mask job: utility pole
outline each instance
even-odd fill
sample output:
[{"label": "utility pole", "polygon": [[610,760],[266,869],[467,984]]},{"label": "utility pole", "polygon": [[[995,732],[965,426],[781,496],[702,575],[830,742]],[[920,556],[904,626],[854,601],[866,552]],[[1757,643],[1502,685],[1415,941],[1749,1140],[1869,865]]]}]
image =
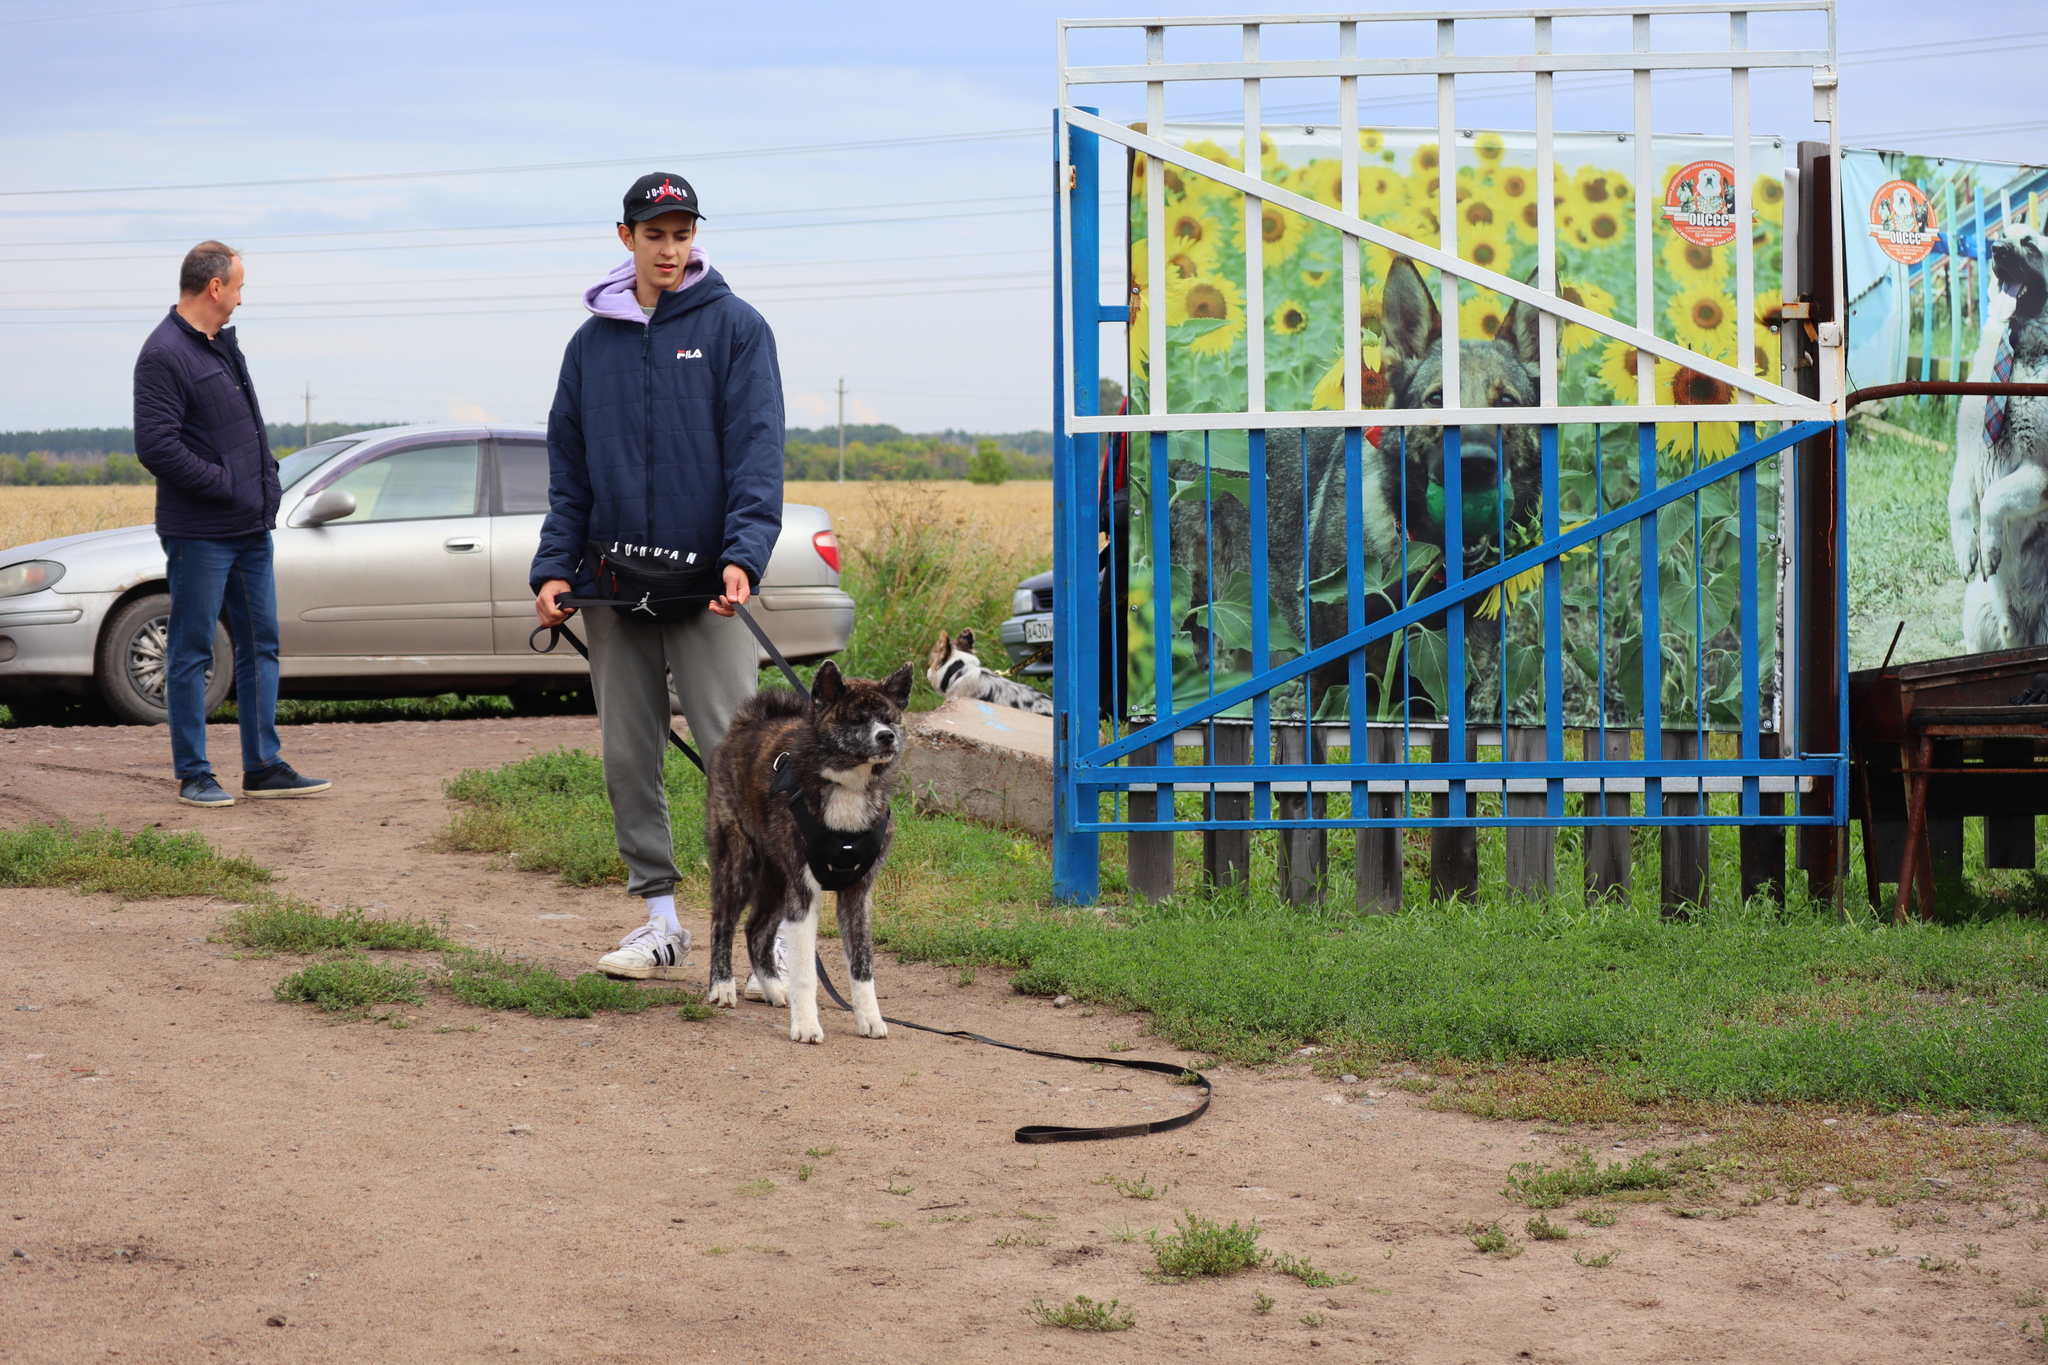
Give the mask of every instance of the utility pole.
[{"label": "utility pole", "polygon": [[846,390],[843,375],[839,380],[837,389],[838,399],[838,483],[843,485],[845,478],[845,398]]},{"label": "utility pole", "polygon": [[304,395],[304,444],[302,448],[308,447],[312,444],[310,436],[311,421],[310,416],[310,407],[313,396],[310,390],[310,381],[305,384]]}]

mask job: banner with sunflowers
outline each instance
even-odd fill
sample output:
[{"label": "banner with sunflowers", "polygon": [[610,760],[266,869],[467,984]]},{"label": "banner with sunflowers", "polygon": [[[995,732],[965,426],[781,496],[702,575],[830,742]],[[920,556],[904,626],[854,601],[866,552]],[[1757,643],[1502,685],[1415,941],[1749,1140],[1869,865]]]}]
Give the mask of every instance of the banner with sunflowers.
[{"label": "banner with sunflowers", "polygon": [[[1952,397],[1903,397],[1858,405],[1851,413],[1848,464],[1851,667],[1876,668],[1889,653],[1894,664],[2048,643],[2048,613],[2040,586],[2048,576],[2048,518],[2031,509],[2013,518],[1997,484],[2039,465],[2047,451],[2029,452],[2016,432],[2011,403]],[[1849,388],[1918,380],[2031,379],[2044,363],[2011,331],[2032,280],[2039,309],[2042,239],[2029,265],[2024,242],[2048,226],[2048,171],[2042,167],[1871,151],[1844,151],[1842,204],[1848,296]],[[2001,243],[2011,251],[2003,274],[1995,257]]]},{"label": "banner with sunflowers", "polygon": [[[1171,574],[1172,697],[1177,710],[1250,678],[1253,613],[1264,612],[1272,665],[1344,633],[1350,562],[1362,563],[1368,620],[1442,587],[1444,491],[1440,431],[1367,427],[1363,452],[1366,544],[1353,548],[1344,536],[1345,470],[1341,433],[1279,429],[1266,434],[1267,599],[1252,601],[1250,443],[1246,432],[1176,432],[1168,438],[1168,487],[1154,490],[1144,438],[1132,445],[1126,714],[1156,712],[1155,571]],[[1149,298],[1146,160],[1128,162],[1132,411],[1149,411],[1149,310],[1164,306],[1171,412],[1246,412],[1248,326],[1264,329],[1266,411],[1342,408],[1344,327],[1359,329],[1365,406],[1428,405],[1427,394],[1394,392],[1432,369],[1414,301],[1442,298],[1436,273],[1362,242],[1359,318],[1343,318],[1340,233],[1269,202],[1249,251],[1240,194],[1200,175],[1164,170],[1166,298]],[[1728,364],[1746,356],[1761,374],[1777,378],[1784,193],[1782,142],[1759,137],[1751,148],[1756,317],[1738,319],[1731,147],[1725,138],[1657,137],[1656,333]],[[1738,493],[1732,478],[1659,515],[1657,568],[1665,725],[1736,728],[1741,710]],[[1565,724],[1641,724],[1643,561],[1634,525],[1564,560]],[[1562,297],[1622,321],[1635,320],[1634,147],[1622,134],[1555,137],[1556,268]],[[1536,179],[1532,133],[1473,131],[1456,148],[1459,256],[1515,278],[1533,278],[1536,262]],[[1541,572],[1515,580],[1468,609],[1464,642],[1467,716],[1476,723],[1543,723]],[[1505,425],[1463,431],[1463,556],[1468,575],[1540,542],[1536,428]],[[1359,132],[1361,217],[1427,244],[1437,244],[1441,155],[1434,130],[1369,129]],[[1466,405],[1534,402],[1535,321],[1493,291],[1462,283],[1457,292]],[[1563,524],[1568,527],[1636,496],[1641,458],[1639,427],[1589,421],[1559,428]],[[1375,719],[1439,717],[1451,694],[1446,623],[1439,617],[1367,653],[1368,714]],[[1636,400],[1636,351],[1580,326],[1559,328],[1560,402],[1592,408]],[[1263,178],[1330,207],[1341,207],[1337,129],[1268,128],[1259,147]],[[1777,689],[1776,461],[1759,470],[1762,582],[1758,626],[1768,719]],[[1667,482],[1736,449],[1734,424],[1676,423],[1656,429],[1657,479]],[[1275,719],[1349,717],[1350,669],[1341,663],[1268,694]],[[1244,141],[1237,125],[1168,124],[1166,141],[1240,170]],[[1720,382],[1661,360],[1654,371],[1658,403],[1722,403],[1733,397]],[[1263,272],[1264,318],[1245,317],[1247,260]],[[1153,496],[1168,500],[1169,545],[1152,543]]]}]

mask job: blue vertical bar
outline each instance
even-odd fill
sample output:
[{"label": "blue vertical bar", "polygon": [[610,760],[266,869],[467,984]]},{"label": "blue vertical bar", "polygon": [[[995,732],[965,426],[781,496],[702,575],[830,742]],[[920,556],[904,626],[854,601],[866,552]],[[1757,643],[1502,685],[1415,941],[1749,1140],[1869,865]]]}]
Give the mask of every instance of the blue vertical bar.
[{"label": "blue vertical bar", "polygon": [[1933,257],[1931,252],[1927,257],[1923,257],[1919,264],[1922,286],[1922,354],[1919,377],[1923,382],[1932,379],[1932,327],[1934,307],[1933,278]]},{"label": "blue vertical bar", "polygon": [[[1149,443],[1148,511],[1151,518],[1151,559],[1154,603],[1153,622],[1154,693],[1155,721],[1164,723],[1173,716],[1174,673],[1170,509],[1171,488],[1168,457],[1168,433],[1152,432]],[[1168,794],[1161,790],[1159,820],[1172,819],[1166,809]],[[1169,762],[1177,736],[1171,735],[1160,742],[1167,747],[1169,757],[1160,763]],[[1152,407],[1157,408],[1160,396],[1154,395]]]},{"label": "blue vertical bar", "polygon": [[[1078,130],[1069,135],[1068,154],[1075,180],[1068,198],[1074,239],[1070,256],[1060,238],[1061,200],[1068,187],[1056,184],[1054,212],[1054,424],[1055,486],[1064,492],[1054,520],[1055,624],[1054,676],[1057,729],[1055,739],[1053,877],[1055,898],[1073,904],[1099,900],[1099,837],[1073,830],[1077,819],[1098,820],[1097,796],[1076,786],[1078,755],[1097,747],[1099,703],[1096,621],[1097,436],[1070,437],[1065,425],[1063,316],[1069,298],[1073,306],[1075,401],[1077,414],[1096,414],[1099,364],[1099,247],[1098,138]],[[1065,122],[1056,110],[1054,167],[1059,165],[1057,140]]]},{"label": "blue vertical bar", "polygon": [[[1554,765],[1564,760],[1563,723],[1561,560],[1553,557],[1544,563],[1543,617],[1546,760]],[[1541,535],[1546,542],[1559,534],[1560,483],[1558,426],[1546,423],[1539,429],[1542,487]],[[1553,776],[1546,781],[1546,815],[1554,819],[1565,815],[1563,780]]]},{"label": "blue vertical bar", "polygon": [[[1834,426],[1835,489],[1835,561],[1837,566],[1835,635],[1836,639],[1836,690],[1838,701],[1834,793],[1832,807],[1833,824],[1845,827],[1849,821],[1849,666],[1849,592],[1846,544],[1847,506],[1847,425],[1845,419]],[[1846,841],[1841,846],[1846,857]]]},{"label": "blue vertical bar", "polygon": [[[1759,576],[1757,565],[1758,538],[1756,469],[1754,465],[1743,468],[1739,474],[1740,644],[1742,671],[1741,759],[1751,764],[1760,758],[1759,732],[1760,665],[1758,655]],[[1746,817],[1758,814],[1759,783],[1755,775],[1743,775],[1740,813]],[[1745,449],[1755,444],[1755,424],[1745,422],[1738,426],[1738,447]]]},{"label": "blue vertical bar", "polygon": [[[1661,757],[1661,556],[1657,513],[1652,511],[1638,520],[1641,567],[1640,571],[1643,739],[1645,760],[1655,762]],[[1642,422],[1639,426],[1639,474],[1636,498],[1646,498],[1658,485],[1656,424]],[[1661,780],[1653,777],[1645,779],[1645,816],[1663,815]]]},{"label": "blue vertical bar", "polygon": [[1984,204],[1982,187],[1973,174],[1973,235],[1976,247],[1976,270],[1979,298],[1978,320],[1980,325],[1988,318],[1990,303],[1990,277],[1988,269],[1989,253],[1986,235]]},{"label": "blue vertical bar", "polygon": [[[1260,429],[1248,433],[1249,492],[1252,672],[1261,675],[1270,667],[1270,605],[1267,551],[1268,518],[1266,453],[1268,433]],[[1261,691],[1254,696],[1252,762],[1262,766],[1271,763],[1270,693]],[[1270,782],[1254,782],[1253,818],[1262,823],[1272,818]]]},{"label": "blue vertical bar", "polygon": [[[1467,721],[1465,638],[1465,605],[1458,601],[1449,608],[1446,627],[1447,695],[1445,703],[1449,715],[1439,718],[1448,724],[1447,756],[1450,763],[1464,764],[1467,757],[1466,737]],[[1442,436],[1444,495],[1443,564],[1447,588],[1454,588],[1463,580],[1463,549],[1461,428],[1447,425]],[[1448,787],[1448,815],[1454,818],[1467,816],[1465,781],[1453,780]]]},{"label": "blue vertical bar", "polygon": [[[1354,427],[1345,429],[1345,495],[1347,632],[1355,632],[1366,624],[1362,566],[1364,539],[1362,429]],[[1355,765],[1367,761],[1369,754],[1366,700],[1367,685],[1366,650],[1355,650],[1348,659],[1348,700],[1349,762]],[[1365,816],[1369,811],[1368,783],[1352,782],[1350,816],[1355,819]]]}]

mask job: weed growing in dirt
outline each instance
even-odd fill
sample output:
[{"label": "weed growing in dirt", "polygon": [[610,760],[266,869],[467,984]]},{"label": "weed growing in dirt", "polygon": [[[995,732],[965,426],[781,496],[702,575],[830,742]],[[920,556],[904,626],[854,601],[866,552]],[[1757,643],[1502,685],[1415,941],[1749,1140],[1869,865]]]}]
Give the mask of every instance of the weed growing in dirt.
[{"label": "weed growing in dirt", "polygon": [[1140,1200],[1151,1200],[1159,1198],[1170,1189],[1170,1185],[1164,1184],[1155,1187],[1148,1183],[1149,1171],[1131,1181],[1112,1175],[1105,1175],[1097,1179],[1094,1184],[1113,1186],[1123,1197]]},{"label": "weed growing in dirt", "polygon": [[1126,1220],[1116,1228],[1111,1230],[1110,1235],[1112,1241],[1120,1243],[1135,1243],[1148,1240],[1157,1232],[1156,1226],[1141,1230]]},{"label": "weed growing in dirt", "polygon": [[1112,1332],[1127,1330],[1135,1326],[1135,1316],[1128,1310],[1120,1310],[1120,1301],[1113,1299],[1105,1303],[1098,1303],[1084,1295],[1077,1295],[1070,1302],[1049,1308],[1041,1299],[1035,1299],[1026,1315],[1040,1325],[1060,1327],[1081,1331]]},{"label": "weed growing in dirt", "polygon": [[1543,1163],[1517,1163],[1512,1169],[1502,1194],[1538,1209],[1560,1208],[1573,1199],[1625,1191],[1666,1189],[1680,1182],[1679,1174],[1662,1167],[1648,1154],[1639,1155],[1626,1163],[1611,1163],[1602,1170],[1589,1154],[1558,1170]]},{"label": "weed growing in dirt", "polygon": [[832,1156],[836,1153],[836,1145],[807,1149],[805,1154],[810,1157],[820,1159]]},{"label": "weed growing in dirt", "polygon": [[1591,1227],[1612,1227],[1617,1221],[1617,1216],[1613,1210],[1595,1207],[1582,1210],[1575,1215],[1580,1221]]},{"label": "weed growing in dirt", "polygon": [[998,1248],[1031,1247],[1041,1247],[1048,1244],[1049,1239],[1043,1235],[1014,1232],[1000,1234],[992,1240],[991,1245]]},{"label": "weed growing in dirt", "polygon": [[1590,1268],[1608,1268],[1620,1253],[1617,1249],[1591,1255],[1575,1252],[1573,1258],[1576,1264]]},{"label": "weed growing in dirt", "polygon": [[1954,1260],[1934,1255],[1922,1255],[1916,1264],[1920,1270],[1933,1274],[1952,1273],[1962,1269],[1961,1264]]},{"label": "weed growing in dirt", "polygon": [[2038,1308],[2048,1303],[2048,1292],[2039,1287],[2033,1287],[2021,1292],[2015,1299],[2015,1306],[2024,1309]]},{"label": "weed growing in dirt", "polygon": [[1504,1259],[1511,1259],[1522,1254],[1525,1248],[1503,1229],[1498,1222],[1486,1225],[1472,1224],[1466,1228],[1466,1236],[1476,1250],[1484,1254]]},{"label": "weed growing in dirt", "polygon": [[1565,1228],[1550,1221],[1546,1214],[1539,1213],[1525,1223],[1525,1232],[1534,1241],[1567,1240],[1570,1234]]},{"label": "weed growing in dirt", "polygon": [[978,976],[977,969],[971,965],[960,967],[955,979],[955,986],[963,988],[969,987],[974,984]]},{"label": "weed growing in dirt", "polygon": [[1297,1278],[1308,1288],[1327,1288],[1353,1283],[1356,1277],[1350,1274],[1334,1275],[1313,1266],[1310,1257],[1297,1257],[1290,1253],[1278,1253],[1271,1262],[1271,1268],[1279,1273]]},{"label": "weed growing in dirt", "polygon": [[1176,1220],[1174,1233],[1152,1238],[1159,1274],[1175,1280],[1206,1276],[1223,1276],[1263,1266],[1272,1254],[1257,1244],[1261,1230],[1255,1221],[1241,1225],[1235,1221],[1227,1226],[1188,1212],[1183,1220]]},{"label": "weed growing in dirt", "polygon": [[1319,1313],[1308,1313],[1300,1316],[1299,1320],[1302,1325],[1313,1328],[1322,1327],[1325,1318]]},{"label": "weed growing in dirt", "polygon": [[279,982],[272,991],[279,1001],[311,1003],[324,1010],[336,1012],[362,1010],[372,1005],[390,1003],[420,1003],[424,974],[412,967],[387,965],[356,955],[346,955],[310,965]]},{"label": "weed growing in dirt", "polygon": [[109,893],[125,899],[199,895],[252,898],[272,879],[269,871],[246,859],[219,854],[196,832],[165,832],[148,826],[129,836],[110,826],[81,828],[64,822],[0,830],[0,887],[69,887],[80,891]]},{"label": "weed growing in dirt", "polygon": [[765,1198],[777,1191],[779,1187],[771,1180],[763,1178],[736,1186],[734,1194],[751,1198]]},{"label": "weed growing in dirt", "polygon": [[332,915],[300,902],[273,899],[234,910],[220,922],[220,941],[261,951],[306,954],[336,950],[432,951],[454,948],[437,927],[423,920],[371,917],[354,906]]},{"label": "weed growing in dirt", "polygon": [[600,1010],[637,1014],[654,1007],[681,1006],[693,1003],[703,1008],[702,998],[680,989],[648,989],[593,973],[567,978],[537,964],[517,962],[500,954],[459,948],[444,954],[445,976],[437,983],[461,1002],[493,1010],[520,1009],[542,1018],[586,1018]]},{"label": "weed growing in dirt", "polygon": [[799,1182],[808,1182],[815,1171],[814,1167],[807,1163],[800,1163],[797,1168],[796,1177]]},{"label": "weed growing in dirt", "polygon": [[1256,1314],[1263,1315],[1269,1314],[1276,1304],[1276,1300],[1262,1291],[1254,1291],[1253,1299],[1253,1310]]},{"label": "weed growing in dirt", "polygon": [[1884,1245],[1865,1247],[1866,1254],[1873,1259],[1885,1259],[1897,1254],[1899,1247],[1895,1244],[1884,1244]]}]

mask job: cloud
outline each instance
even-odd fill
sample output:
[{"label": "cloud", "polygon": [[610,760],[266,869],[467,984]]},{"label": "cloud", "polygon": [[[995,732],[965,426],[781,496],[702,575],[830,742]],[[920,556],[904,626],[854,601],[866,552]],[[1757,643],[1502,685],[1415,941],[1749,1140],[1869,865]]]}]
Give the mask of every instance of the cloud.
[{"label": "cloud", "polygon": [[[785,391],[785,399],[790,425],[809,427],[836,425],[838,418],[838,396],[835,391]],[[871,424],[883,421],[880,414],[868,404],[849,394],[846,415],[849,423]]]}]

